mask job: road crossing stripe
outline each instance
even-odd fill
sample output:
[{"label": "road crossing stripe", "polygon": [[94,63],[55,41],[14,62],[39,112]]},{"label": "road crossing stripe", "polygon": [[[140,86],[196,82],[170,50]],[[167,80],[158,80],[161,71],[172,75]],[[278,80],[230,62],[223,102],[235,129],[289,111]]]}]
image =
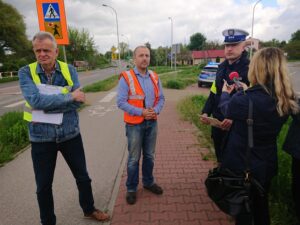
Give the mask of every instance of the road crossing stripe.
[{"label": "road crossing stripe", "polygon": [[110,102],[117,94],[117,92],[111,92],[109,93],[99,101],[101,103],[106,102]]},{"label": "road crossing stripe", "polygon": [[6,108],[10,108],[23,104],[25,104],[25,100],[23,100],[9,105],[3,106]]}]

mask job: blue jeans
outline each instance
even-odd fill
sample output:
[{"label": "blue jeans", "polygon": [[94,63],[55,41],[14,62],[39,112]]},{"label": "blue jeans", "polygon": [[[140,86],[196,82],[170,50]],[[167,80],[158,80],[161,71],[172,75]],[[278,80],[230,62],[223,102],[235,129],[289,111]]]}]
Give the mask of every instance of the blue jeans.
[{"label": "blue jeans", "polygon": [[90,178],[87,171],[84,150],[81,136],[80,134],[72,139],[61,143],[49,142],[40,143],[34,142],[31,143],[32,147],[32,157],[36,183],[37,187],[37,196],[40,212],[41,223],[44,225],[56,225],[56,217],[54,212],[54,208],[52,186],[57,156],[57,152],[60,151],[72,172],[73,176],[75,177],[77,186],[79,193],[79,202],[82,209],[85,214],[90,214],[95,210]]},{"label": "blue jeans", "polygon": [[143,153],[142,170],[142,181],[144,186],[151,186],[154,182],[153,174],[154,160],[155,147],[156,143],[157,131],[157,120],[145,120],[140,124],[134,125],[126,124],[126,134],[128,142],[128,151],[127,174],[127,179],[126,184],[128,192],[136,192],[139,181],[139,163],[141,152]]}]

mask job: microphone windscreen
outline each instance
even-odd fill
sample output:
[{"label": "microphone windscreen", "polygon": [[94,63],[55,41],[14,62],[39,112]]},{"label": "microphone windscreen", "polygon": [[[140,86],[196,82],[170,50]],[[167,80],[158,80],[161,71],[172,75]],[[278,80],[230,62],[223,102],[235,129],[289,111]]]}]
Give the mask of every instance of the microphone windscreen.
[{"label": "microphone windscreen", "polygon": [[233,80],[234,78],[238,79],[239,78],[239,74],[236,72],[231,72],[229,75],[230,80]]}]

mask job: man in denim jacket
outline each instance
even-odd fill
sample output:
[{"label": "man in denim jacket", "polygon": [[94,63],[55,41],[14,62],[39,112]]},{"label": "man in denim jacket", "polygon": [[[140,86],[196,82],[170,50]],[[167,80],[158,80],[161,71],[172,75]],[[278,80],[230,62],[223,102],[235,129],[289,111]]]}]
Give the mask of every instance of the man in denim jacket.
[{"label": "man in denim jacket", "polygon": [[[109,220],[109,215],[95,208],[91,185],[91,180],[87,172],[84,149],[80,132],[78,114],[76,110],[85,100],[85,95],[79,88],[80,86],[77,73],[74,67],[57,60],[58,50],[55,39],[51,33],[45,32],[39,32],[33,38],[32,43],[37,62],[28,65],[21,68],[18,73],[21,89],[26,102],[24,113],[24,119],[28,121],[29,133],[32,149],[32,158],[37,188],[37,196],[40,212],[41,223],[44,225],[56,225],[56,217],[54,213],[54,207],[52,189],[52,185],[57,156],[57,152],[60,151],[71,170],[75,178],[79,193],[79,201],[85,217],[91,218],[100,221],[104,221]],[[35,110],[41,110],[46,113],[63,113],[62,124],[54,124],[46,122],[38,122],[33,120],[32,113]],[[64,87],[61,94],[41,94],[38,87],[39,83]]]}]

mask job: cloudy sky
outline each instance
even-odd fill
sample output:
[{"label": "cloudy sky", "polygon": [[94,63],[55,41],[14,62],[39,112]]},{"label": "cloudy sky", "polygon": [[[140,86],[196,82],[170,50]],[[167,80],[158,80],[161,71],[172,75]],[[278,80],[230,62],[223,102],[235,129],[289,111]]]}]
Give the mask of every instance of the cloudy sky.
[{"label": "cloudy sky", "polygon": [[[119,33],[120,42],[128,42],[131,49],[138,45],[149,42],[153,48],[170,45],[171,41],[171,21],[169,17],[173,18],[173,43],[179,43],[188,44],[190,36],[196,32],[200,32],[206,36],[208,40],[213,40],[224,41],[221,33],[223,29],[235,27],[243,29],[251,33],[252,16],[252,12],[254,4],[257,0],[158,0],[64,0],[68,26],[87,29],[93,37],[99,51],[103,53],[109,50],[113,45],[117,46],[116,23],[115,15],[111,9],[107,7],[103,7],[102,4],[106,4],[114,8],[117,12],[118,17]],[[291,34],[300,29],[300,4],[299,0],[263,0],[255,7],[254,37],[265,41],[275,38],[279,40],[290,40]],[[23,15],[27,28],[27,36],[32,39],[33,34],[39,30],[35,0],[2,0],[12,5]]]}]

